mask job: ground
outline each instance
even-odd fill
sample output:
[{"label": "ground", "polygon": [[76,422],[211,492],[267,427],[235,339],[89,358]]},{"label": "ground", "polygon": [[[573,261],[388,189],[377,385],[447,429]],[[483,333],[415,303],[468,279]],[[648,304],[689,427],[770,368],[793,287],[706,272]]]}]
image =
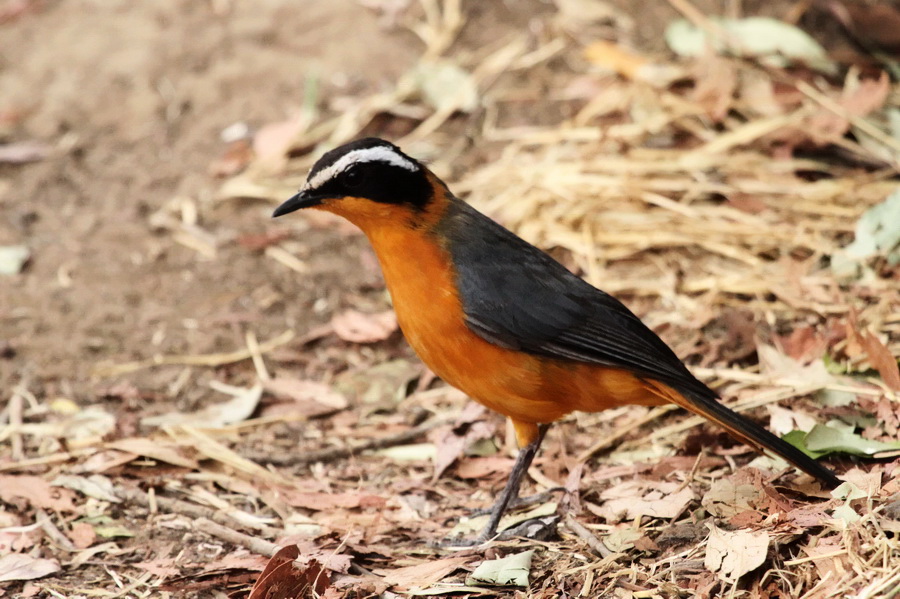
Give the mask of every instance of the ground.
[{"label": "ground", "polygon": [[[894,191],[900,145],[888,123],[898,114],[889,36],[871,24],[897,15],[873,15],[866,3],[721,2],[528,2],[378,1],[158,2],[7,0],[0,6],[0,247],[27,247],[28,261],[0,277],[0,559],[0,596],[215,596],[245,593],[277,546],[295,543],[330,572],[332,596],[366,596],[415,590],[483,596],[823,596],[843,591],[888,597],[899,581],[892,448],[877,446],[879,460],[833,455],[828,463],[854,485],[836,497],[751,450],[679,411],[636,408],[568,418],[552,430],[527,484],[531,491],[565,485],[557,535],[452,552],[436,545],[468,510],[488,506],[511,464],[515,446],[504,422],[433,378],[401,340],[373,253],[352,226],[318,215],[270,219],[271,210],[302,183],[304,172],[324,149],[363,134],[387,136],[424,160],[460,195],[628,304],[731,403],[781,433],[838,419],[874,442],[897,440],[896,357],[900,351],[900,273],[886,246],[836,268],[861,230],[856,223]],[[711,15],[770,15],[810,32],[836,61],[832,72],[720,56],[675,57],[665,42],[665,27],[683,14],[714,30]],[[478,563],[535,548],[529,587],[460,586]],[[712,547],[744,543],[746,563],[714,559]]]}]

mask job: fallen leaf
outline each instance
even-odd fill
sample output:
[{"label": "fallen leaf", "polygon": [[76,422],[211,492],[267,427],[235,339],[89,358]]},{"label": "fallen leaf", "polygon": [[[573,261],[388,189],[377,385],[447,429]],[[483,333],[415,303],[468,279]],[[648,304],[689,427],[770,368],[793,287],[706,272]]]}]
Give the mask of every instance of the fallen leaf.
[{"label": "fallen leaf", "polygon": [[0,163],[15,164],[22,164],[39,161],[44,159],[49,155],[50,147],[46,144],[38,142],[18,142],[16,143],[0,144]]},{"label": "fallen leaf", "polygon": [[496,456],[488,457],[476,457],[468,458],[462,461],[456,466],[455,471],[456,476],[463,479],[480,479],[496,473],[509,473],[512,469],[515,460],[506,457]]},{"label": "fallen leaf", "polygon": [[139,455],[159,461],[193,470],[199,468],[199,462],[182,454],[179,447],[164,441],[145,438],[125,438],[106,443],[107,448],[115,449],[132,454]]},{"label": "fallen leaf", "polygon": [[54,573],[60,571],[60,566],[57,560],[36,558],[27,554],[17,553],[12,553],[7,555],[0,557],[0,582],[19,580],[31,580],[43,577]]},{"label": "fallen leaf", "polygon": [[[345,396],[326,384],[315,381],[302,380],[288,377],[277,377],[263,382],[264,389],[275,396],[290,399],[299,404],[312,403],[317,405],[308,406],[310,416],[316,416],[347,408],[349,404]],[[293,407],[305,407],[301,405]]]},{"label": "fallen leaf", "polygon": [[466,556],[458,556],[434,560],[429,560],[419,564],[389,570],[385,569],[375,570],[377,574],[384,576],[383,581],[387,585],[404,589],[414,587],[421,590],[431,586],[462,566],[472,558]]},{"label": "fallen leaf", "polygon": [[120,498],[116,496],[114,486],[110,479],[104,476],[96,474],[87,477],[63,474],[58,476],[53,480],[52,485],[60,487],[64,487],[78,491],[84,495],[105,501],[116,503],[122,502]]},{"label": "fallen leaf", "polygon": [[10,276],[20,273],[31,256],[30,250],[25,245],[16,245],[14,246],[0,246],[0,275],[5,275]]},{"label": "fallen leaf", "polygon": [[792,62],[800,61],[812,68],[828,73],[833,73],[837,67],[829,58],[824,48],[805,32],[790,24],[768,17],[748,17],[743,19],[721,18],[710,18],[713,25],[721,30],[730,44],[726,46],[722,40],[684,19],[675,20],[665,30],[665,39],[671,50],[680,56],[695,58],[704,54],[709,46],[719,53],[723,53],[727,50],[742,56],[756,57],[766,64],[784,68]]},{"label": "fallen leaf", "polygon": [[527,587],[534,550],[530,550],[495,560],[487,560],[478,565],[474,571],[466,578],[466,585],[474,585],[479,583],[502,586],[512,586]]},{"label": "fallen leaf", "polygon": [[0,500],[10,504],[18,498],[23,499],[35,507],[64,512],[76,512],[75,495],[71,490],[56,487],[39,477],[24,475],[20,476],[6,475],[0,475]]},{"label": "fallen leaf", "polygon": [[897,360],[885,344],[878,339],[872,332],[866,331],[862,336],[862,343],[870,364],[878,371],[886,385],[894,391],[900,391],[900,367]]},{"label": "fallen leaf", "polygon": [[690,487],[679,488],[680,483],[642,480],[629,480],[601,492],[601,499],[605,500],[601,506],[598,514],[609,522],[618,522],[624,519],[632,519],[642,516],[670,519],[678,515],[695,496]]},{"label": "fallen leaf", "polygon": [[900,451],[900,442],[888,443],[864,438],[860,435],[849,430],[839,429],[832,425],[817,425],[806,435],[804,442],[807,449],[820,455],[824,455],[837,452],[860,456],[868,456],[875,457],[892,455]]},{"label": "fallen leaf", "polygon": [[659,88],[666,87],[675,80],[685,75],[683,69],[673,65],[655,63],[640,55],[616,43],[604,40],[598,40],[588,45],[584,50],[584,56],[591,63],[601,68],[611,70],[628,79],[645,82]]},{"label": "fallen leaf", "polygon": [[710,530],[710,535],[706,543],[706,556],[704,562],[705,567],[711,571],[716,573],[720,579],[729,582],[736,582],[740,577],[762,565],[765,560],[768,551],[769,539],[768,533],[764,531],[751,532],[746,530],[726,531],[718,528],[712,523],[707,525]]},{"label": "fallen leaf", "polygon": [[831,269],[837,277],[858,277],[861,263],[873,256],[879,254],[885,255],[891,265],[900,263],[900,229],[897,225],[900,220],[900,189],[892,193],[882,202],[865,211],[856,224],[854,241],[831,256]]},{"label": "fallen leaf", "polygon": [[335,334],[345,341],[356,343],[373,343],[385,340],[391,336],[398,328],[396,316],[393,310],[372,314],[363,313],[356,310],[347,310],[334,316],[331,321]]},{"label": "fallen leaf", "polygon": [[486,410],[483,406],[474,402],[468,402],[452,427],[445,429],[436,442],[436,454],[434,472],[432,480],[436,481],[446,469],[462,455],[470,445],[478,441],[492,437],[493,433],[493,427],[483,420]]},{"label": "fallen leaf", "polygon": [[745,511],[755,508],[763,495],[763,490],[751,484],[737,484],[728,478],[715,481],[701,499],[701,505],[713,515],[722,518],[728,518]]},{"label": "fallen leaf", "polygon": [[238,139],[228,143],[223,153],[211,163],[208,170],[210,175],[214,177],[221,178],[232,176],[237,174],[244,170],[248,164],[252,161],[254,154],[251,145],[247,139]]},{"label": "fallen leaf", "polygon": [[832,15],[864,46],[874,44],[890,51],[900,50],[900,10],[890,2],[878,3],[872,3],[853,1],[840,1],[834,0],[823,4]]},{"label": "fallen leaf", "polygon": [[290,230],[278,228],[279,229],[271,229],[259,234],[246,234],[238,236],[236,240],[239,246],[252,251],[262,251],[273,245],[275,245],[288,238],[292,235]]},{"label": "fallen leaf", "polygon": [[72,526],[69,534],[68,535],[76,548],[81,549],[85,549],[93,544],[96,540],[97,535],[94,529],[89,523],[83,522],[75,522]]},{"label": "fallen leaf", "polygon": [[252,147],[257,157],[257,162],[266,163],[274,168],[280,167],[287,159],[289,151],[294,142],[308,127],[311,122],[312,115],[308,112],[304,111],[289,119],[264,125],[257,131],[253,138]]},{"label": "fallen leaf", "polygon": [[251,589],[248,599],[312,599],[323,594],[331,584],[329,575],[317,561],[311,561],[304,567],[297,567],[294,562],[299,556],[299,551],[296,545],[280,548],[271,559]]},{"label": "fallen leaf", "polygon": [[379,450],[373,453],[399,462],[407,462],[434,461],[437,456],[437,449],[435,445],[431,443],[420,443],[418,444],[400,445]]},{"label": "fallen leaf", "polygon": [[381,509],[385,504],[387,499],[375,495],[349,492],[339,493],[325,493],[303,492],[287,489],[281,489],[278,495],[290,506],[320,511],[338,509],[371,508]]},{"label": "fallen leaf", "polygon": [[436,110],[443,110],[471,112],[478,107],[479,101],[477,86],[471,74],[462,68],[455,62],[445,59],[419,61],[413,71],[415,79],[425,101]]},{"label": "fallen leaf", "polygon": [[217,428],[245,420],[255,411],[263,392],[263,386],[258,383],[249,389],[216,383],[216,389],[233,396],[231,400],[211,405],[194,413],[171,412],[156,416],[141,418],[141,424],[145,426],[160,426],[185,425],[203,428]]}]

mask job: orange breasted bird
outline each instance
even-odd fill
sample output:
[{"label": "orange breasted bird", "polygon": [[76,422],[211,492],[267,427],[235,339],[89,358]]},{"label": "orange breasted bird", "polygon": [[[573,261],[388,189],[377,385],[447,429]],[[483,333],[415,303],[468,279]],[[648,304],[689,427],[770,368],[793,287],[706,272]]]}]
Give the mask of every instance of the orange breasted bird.
[{"label": "orange breasted bird", "polygon": [[275,217],[308,207],[340,215],[359,227],[370,240],[382,269],[401,330],[420,358],[441,378],[512,421],[521,450],[506,485],[492,509],[490,521],[478,540],[491,539],[509,502],[517,497],[522,477],[537,452],[549,424],[574,411],[594,412],[626,405],[655,405],[671,402],[717,423],[742,441],[758,449],[768,449],[833,489],[841,482],[834,473],[778,437],[721,404],[716,393],[692,375],[672,350],[617,299],[585,282],[549,256],[457,198],[428,168],[385,140],[367,137],[326,152],[314,165],[303,188],[274,211]]}]

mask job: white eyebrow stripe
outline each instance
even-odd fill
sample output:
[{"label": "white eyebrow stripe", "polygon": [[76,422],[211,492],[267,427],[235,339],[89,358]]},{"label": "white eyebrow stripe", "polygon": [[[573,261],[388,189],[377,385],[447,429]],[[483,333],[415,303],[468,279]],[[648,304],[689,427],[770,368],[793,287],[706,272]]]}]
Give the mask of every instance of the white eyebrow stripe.
[{"label": "white eyebrow stripe", "polygon": [[398,154],[391,148],[383,146],[378,146],[350,151],[333,164],[315,174],[303,187],[303,191],[317,188],[353,164],[380,161],[414,172],[418,171],[418,166],[413,162]]}]

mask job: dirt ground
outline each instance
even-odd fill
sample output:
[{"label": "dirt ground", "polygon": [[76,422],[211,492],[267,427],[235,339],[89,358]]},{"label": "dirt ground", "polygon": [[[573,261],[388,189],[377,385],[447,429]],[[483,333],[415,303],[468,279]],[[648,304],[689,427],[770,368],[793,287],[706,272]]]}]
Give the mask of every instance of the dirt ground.
[{"label": "dirt ground", "polygon": [[[391,328],[374,343],[355,343],[333,318],[352,309],[371,316],[390,309],[376,261],[364,238],[331,219],[270,220],[278,195],[222,194],[243,143],[224,138],[244,128],[253,132],[296,115],[311,102],[333,117],[356,99],[389,92],[423,54],[423,44],[403,20],[424,10],[407,2],[338,0],[182,1],[6,0],[0,7],[0,141],[37,144],[39,160],[0,164],[0,246],[26,245],[31,256],[20,274],[0,277],[0,396],[8,424],[13,403],[33,427],[17,448],[9,435],[0,439],[0,484],[14,484],[5,472],[44,478],[101,473],[115,481],[114,497],[54,487],[78,508],[42,501],[0,501],[0,529],[51,519],[60,535],[30,554],[59,560],[61,570],[33,582],[0,583],[0,596],[222,596],[247,589],[265,562],[266,551],[200,526],[232,508],[256,519],[243,532],[274,542],[280,527],[333,570],[360,580],[429,559],[452,559],[424,542],[441,536],[466,509],[486,506],[492,494],[472,487],[499,488],[509,462],[509,438],[501,419],[475,411],[459,396],[430,380],[400,336]],[[495,456],[469,448],[480,474],[455,471],[434,483],[432,463],[384,456],[295,464],[289,457],[341,446],[341,441],[395,436],[434,418],[456,418],[464,409],[467,444],[495,443],[508,453]],[[550,38],[558,8],[548,1],[466,3],[454,56],[474,56],[509,35],[525,32],[536,47]],[[503,128],[549,125],[572,117],[587,103],[580,99],[540,103],[535,86],[552,95],[583,68],[581,54],[566,49],[542,69],[507,76]],[[446,120],[425,146],[438,172],[465,188],[467,169],[503,157],[503,140],[483,138],[483,111]],[[214,435],[165,418],[172,412],[192,413],[224,401],[218,382],[252,390],[263,368],[293,387],[267,391],[251,410],[253,424],[230,423]],[[672,4],[622,2],[604,3],[626,27],[628,44],[654,56],[666,51],[662,31],[679,14]],[[565,556],[548,544],[541,562],[540,591],[497,591],[502,596],[584,596],[586,561]],[[621,575],[604,596],[672,596],[691,588],[701,595],[738,589],[703,574],[694,554],[689,585],[644,589],[642,579]],[[569,420],[549,440],[543,470],[551,482],[573,477],[561,460],[599,440]],[[656,467],[690,473],[705,459],[692,448],[724,444],[722,464],[740,451],[712,428],[703,428]],[[408,134],[422,118],[406,102],[409,116],[373,117],[359,132],[395,137]],[[794,3],[694,3],[706,12],[786,15]],[[625,299],[652,322],[682,304],[632,288]],[[698,542],[709,530],[681,530],[686,537],[638,544],[647,565],[663,550]],[[349,408],[312,410],[309,397],[334,387],[350,400]],[[633,470],[611,464],[591,473],[590,484],[601,484]],[[288,198],[302,172],[266,178]],[[341,587],[349,596],[365,597],[386,590],[369,582]],[[873,201],[868,197],[845,208],[847,239],[855,219]],[[97,431],[71,415],[110,414],[110,425]],[[820,34],[837,45],[851,47],[832,22],[823,22]],[[292,492],[278,497],[253,490],[283,482],[290,479]],[[660,330],[672,342],[693,325],[682,320]],[[755,578],[756,596],[776,596],[773,579]],[[102,443],[152,438],[158,449]],[[381,517],[397,524],[390,532],[364,533]],[[685,255],[658,253],[649,262],[678,264]],[[100,515],[126,532],[97,532]],[[729,365],[753,368],[754,358],[735,354]],[[781,313],[750,307],[756,318],[778,320]],[[371,317],[349,325],[375,336]],[[568,265],[579,265],[555,243],[547,242]],[[220,356],[249,349],[257,361]],[[155,502],[150,492],[197,507]],[[235,453],[231,462],[209,457],[224,448]],[[174,356],[170,364],[149,366],[154,356]],[[699,350],[686,341],[681,345],[700,364]],[[86,426],[84,434],[71,434],[57,426]],[[148,416],[162,416],[162,427],[140,422]],[[308,168],[307,146],[293,153]],[[610,31],[600,18],[594,34],[602,37]],[[104,455],[103,468],[85,461]],[[159,449],[178,447],[180,459]],[[575,45],[582,32],[562,38]],[[398,575],[392,588],[408,588]],[[352,555],[345,564],[327,559]],[[577,97],[578,83],[565,90]]]}]

